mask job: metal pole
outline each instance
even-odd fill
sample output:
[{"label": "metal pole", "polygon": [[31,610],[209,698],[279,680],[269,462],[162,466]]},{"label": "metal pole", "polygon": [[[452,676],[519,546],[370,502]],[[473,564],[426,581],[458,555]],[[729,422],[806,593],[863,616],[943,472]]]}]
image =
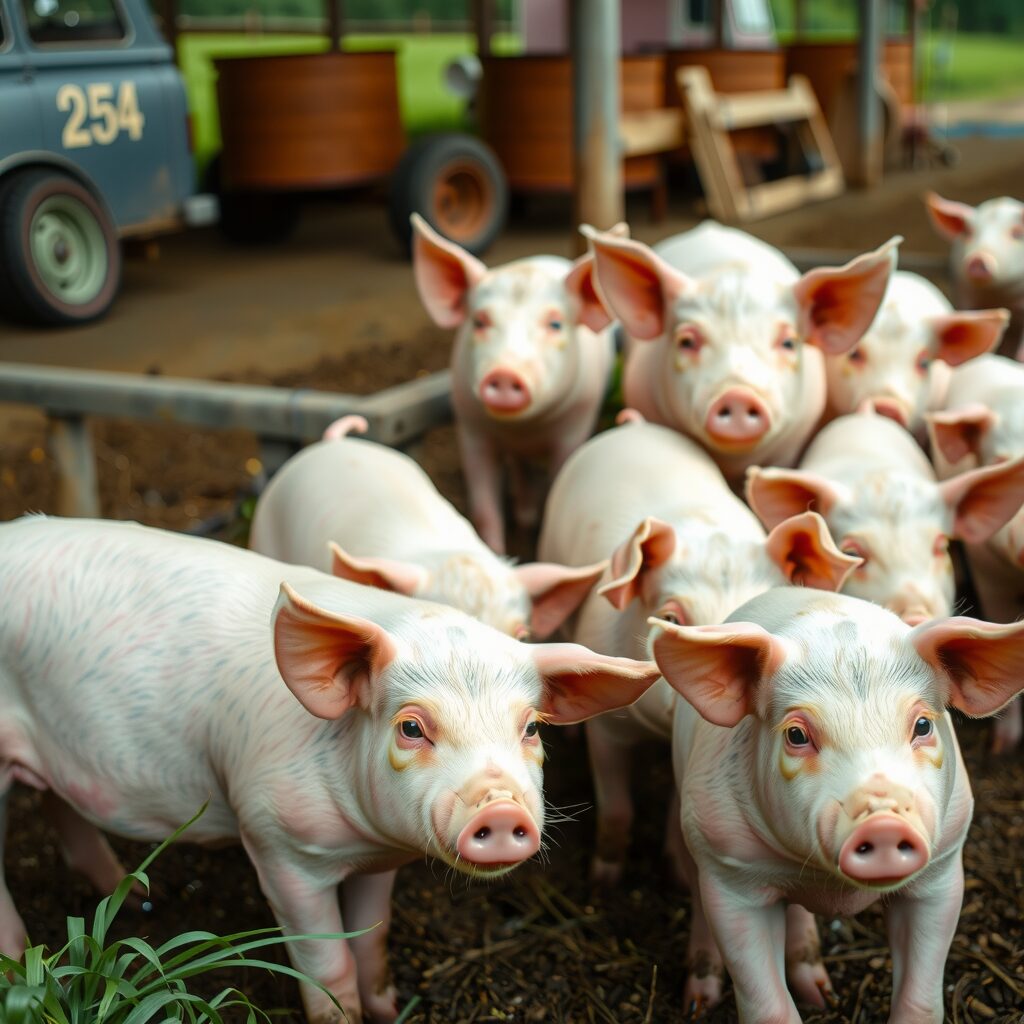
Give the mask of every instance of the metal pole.
[{"label": "metal pole", "polygon": [[173,52],[173,58],[177,63],[177,39],[178,35],[177,26],[177,0],[162,0],[160,5],[161,19],[163,23],[164,35]]},{"label": "metal pole", "polygon": [[478,56],[482,57],[491,55],[491,38],[494,27],[494,15],[493,0],[471,0],[471,17],[476,43]]},{"label": "metal pole", "polygon": [[326,4],[327,28],[329,40],[329,51],[334,52],[341,50],[341,37],[343,30],[343,13],[342,8],[343,0],[325,0]]},{"label": "metal pole", "polygon": [[58,514],[73,517],[97,518],[100,514],[100,507],[94,450],[89,426],[83,417],[77,416],[51,417],[48,422],[48,439],[50,451],[57,468],[57,492],[56,501]]},{"label": "metal pole", "polygon": [[576,252],[585,251],[585,242],[576,230],[579,223],[588,223],[605,230],[624,218],[622,167],[622,149],[619,137],[620,95],[620,0],[570,0],[570,44],[572,64],[574,166],[574,216],[573,235]]},{"label": "metal pole", "polygon": [[859,0],[858,82],[857,86],[859,159],[854,182],[864,187],[873,186],[881,180],[883,165],[883,136],[881,120],[881,103],[876,88],[881,47],[881,0]]}]

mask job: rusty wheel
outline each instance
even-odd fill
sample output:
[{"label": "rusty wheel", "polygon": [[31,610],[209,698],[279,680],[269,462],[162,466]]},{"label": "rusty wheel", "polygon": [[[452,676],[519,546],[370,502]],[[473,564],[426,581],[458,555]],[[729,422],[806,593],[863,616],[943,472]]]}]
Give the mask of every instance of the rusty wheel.
[{"label": "rusty wheel", "polygon": [[439,135],[422,140],[407,151],[393,178],[391,200],[391,222],[396,235],[408,250],[411,239],[409,215],[417,211],[439,232],[475,254],[481,254],[499,234],[507,217],[508,191],[504,175],[493,153],[477,139],[464,135]]}]

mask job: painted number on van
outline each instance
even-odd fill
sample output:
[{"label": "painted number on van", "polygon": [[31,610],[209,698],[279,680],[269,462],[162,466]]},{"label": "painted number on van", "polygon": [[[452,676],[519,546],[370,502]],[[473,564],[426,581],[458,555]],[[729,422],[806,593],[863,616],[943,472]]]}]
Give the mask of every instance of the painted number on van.
[{"label": "painted number on van", "polygon": [[62,133],[62,146],[67,149],[83,148],[94,144],[109,145],[124,131],[133,142],[142,138],[145,117],[139,108],[135,82],[125,81],[120,84],[116,97],[113,83],[91,83],[85,89],[75,84],[64,84],[56,93],[57,110],[70,113]]}]

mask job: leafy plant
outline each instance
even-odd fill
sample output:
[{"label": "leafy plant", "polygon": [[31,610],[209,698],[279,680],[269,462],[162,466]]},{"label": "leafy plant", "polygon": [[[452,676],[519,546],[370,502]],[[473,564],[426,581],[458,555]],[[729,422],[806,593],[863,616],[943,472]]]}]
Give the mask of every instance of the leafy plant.
[{"label": "leafy plant", "polygon": [[252,957],[256,951],[269,946],[302,940],[348,938],[361,933],[283,936],[278,928],[264,928],[222,936],[204,931],[187,931],[156,947],[138,936],[107,943],[109,928],[135,885],[150,889],[146,870],[154,859],[198,819],[206,809],[207,804],[160,845],[97,906],[90,931],[86,930],[84,917],[67,918],[67,944],[48,956],[44,945],[29,946],[21,962],[0,954],[0,1024],[147,1024],[151,1022],[186,1021],[190,1024],[223,1024],[223,1012],[231,1008],[243,1013],[246,1024],[271,1020],[265,1011],[253,1005],[241,991],[229,986],[208,1000],[188,990],[188,979],[222,968],[250,967],[287,975],[325,990],[322,985],[292,967]]}]

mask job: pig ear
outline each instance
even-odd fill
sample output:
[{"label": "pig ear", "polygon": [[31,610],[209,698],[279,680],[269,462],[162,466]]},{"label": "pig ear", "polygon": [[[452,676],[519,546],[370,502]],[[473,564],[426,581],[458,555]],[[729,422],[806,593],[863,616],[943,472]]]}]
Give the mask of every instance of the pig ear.
[{"label": "pig ear", "polygon": [[945,199],[934,192],[927,192],[925,198],[926,207],[936,230],[950,240],[954,240],[968,233],[973,225],[976,211],[974,207],[958,202]]},{"label": "pig ear", "polygon": [[577,644],[538,644],[529,646],[535,665],[544,685],[544,700],[540,710],[545,719],[559,725],[573,724],[602,713],[633,704],[660,676],[656,663],[601,655]]},{"label": "pig ear", "polygon": [[996,624],[963,617],[956,617],[924,623],[911,631],[910,640],[920,657],[933,668],[948,678],[951,686],[945,702],[971,717],[983,717],[997,712],[1024,688],[1024,622]]},{"label": "pig ear", "polygon": [[804,471],[770,468],[751,467],[747,472],[745,491],[747,502],[766,528],[771,530],[789,518],[811,510],[825,516],[841,497],[840,489],[836,484],[816,474]]},{"label": "pig ear", "polygon": [[413,213],[410,218],[414,229],[413,250],[414,276],[421,299],[428,313],[438,326],[446,328],[456,327],[464,321],[466,313],[466,296],[469,290],[476,286],[488,270],[484,264],[465,250],[436,233],[419,214]]},{"label": "pig ear", "polygon": [[611,579],[597,591],[621,612],[640,593],[643,574],[662,566],[674,554],[676,543],[675,532],[670,525],[651,516],[642,521],[627,540],[617,548],[611,559],[610,570]]},{"label": "pig ear", "polygon": [[840,590],[850,572],[863,563],[863,559],[846,555],[837,548],[825,521],[816,512],[805,512],[785,520],[772,529],[766,541],[767,552],[792,584],[836,592]]},{"label": "pig ear", "polygon": [[582,603],[607,566],[606,561],[594,565],[572,568],[550,563],[531,563],[515,568],[515,575],[529,594],[532,604],[530,632],[538,639],[544,639],[552,634]]},{"label": "pig ear", "polygon": [[319,608],[301,596],[284,582],[272,616],[273,641],[277,666],[288,688],[311,714],[324,719],[337,719],[357,703],[367,706],[369,698],[368,689],[373,680],[397,656],[394,641],[384,629],[371,621],[353,616],[346,616]]},{"label": "pig ear", "polygon": [[731,728],[755,710],[756,691],[761,682],[776,671],[785,661],[786,655],[780,641],[758,625],[745,622],[731,622],[719,625],[681,626],[651,617],[649,624],[661,628],[653,643],[653,654],[665,678],[709,723]]},{"label": "pig ear", "polygon": [[884,297],[890,276],[896,266],[900,236],[895,236],[874,252],[862,255],[840,268],[815,268],[804,275],[793,287],[800,314],[800,333],[803,338],[829,355],[840,355],[853,347],[870,326]]},{"label": "pig ear", "polygon": [[953,536],[970,544],[981,543],[990,537],[1016,514],[1024,503],[1024,455],[1014,460],[972,470],[953,476],[938,485],[942,498],[954,513]]},{"label": "pig ear", "polygon": [[596,332],[602,330],[612,322],[612,318],[605,308],[596,290],[594,276],[594,262],[592,254],[588,253],[576,261],[564,280],[564,287],[577,306],[577,322]]},{"label": "pig ear", "polygon": [[960,312],[933,317],[929,321],[935,339],[934,355],[951,366],[956,366],[972,358],[990,351],[996,346],[1003,334],[1010,318],[1010,312],[1005,309]]},{"label": "pig ear", "polygon": [[332,541],[330,547],[332,554],[332,574],[337,577],[361,584],[410,596],[420,591],[426,582],[428,573],[423,567],[410,563],[378,557],[357,558],[350,555]]},{"label": "pig ear", "polygon": [[606,308],[620,320],[631,337],[641,340],[653,340],[662,336],[668,328],[667,312],[671,303],[694,287],[692,280],[672,267],[641,243],[604,234],[588,233],[595,260],[597,288]]},{"label": "pig ear", "polygon": [[948,462],[955,463],[969,454],[980,457],[980,446],[985,434],[994,426],[996,417],[993,411],[986,406],[976,403],[951,411],[931,413],[925,416],[932,449],[939,451]]}]

